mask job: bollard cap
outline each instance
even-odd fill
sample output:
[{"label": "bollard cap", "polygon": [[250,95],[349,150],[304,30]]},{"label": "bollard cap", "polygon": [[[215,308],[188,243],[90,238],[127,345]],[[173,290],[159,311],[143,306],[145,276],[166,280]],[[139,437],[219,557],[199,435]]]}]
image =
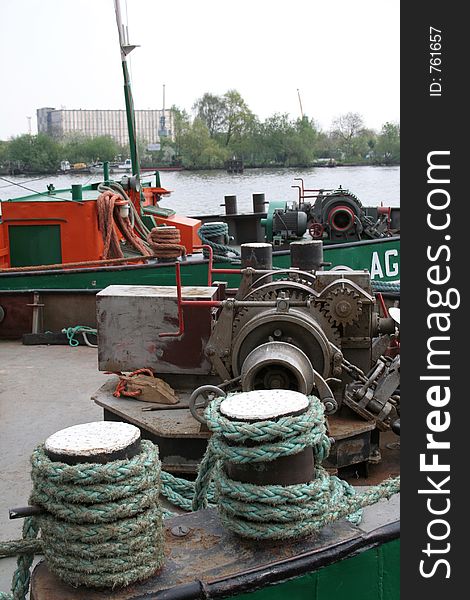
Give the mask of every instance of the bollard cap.
[{"label": "bollard cap", "polygon": [[258,421],[277,418],[289,415],[300,414],[306,411],[309,405],[309,401],[308,397],[301,393],[289,390],[279,389],[273,390],[258,390],[229,395],[222,401],[220,408],[220,413],[230,419],[252,421]]},{"label": "bollard cap", "polygon": [[101,421],[72,426],[52,434],[45,442],[45,451],[52,460],[60,460],[67,463],[88,462],[105,462],[122,458],[128,458],[138,453],[140,445],[140,430],[133,425],[121,422]]},{"label": "bollard cap", "polygon": [[272,245],[268,243],[262,242],[256,242],[252,243],[247,243],[241,244],[241,248],[272,248]]}]

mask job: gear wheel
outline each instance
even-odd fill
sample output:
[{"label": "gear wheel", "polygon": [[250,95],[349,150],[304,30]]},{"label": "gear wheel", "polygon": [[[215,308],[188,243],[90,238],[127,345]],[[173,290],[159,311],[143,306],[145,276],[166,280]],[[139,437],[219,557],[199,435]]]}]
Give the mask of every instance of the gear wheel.
[{"label": "gear wheel", "polygon": [[[256,309],[251,309],[244,307],[246,308],[239,308],[233,319],[233,337],[235,338],[238,331],[244,323],[246,317],[251,318],[255,311],[260,313],[263,309],[262,308]],[[245,298],[250,300],[271,301],[276,300],[278,296],[278,291],[272,289],[268,290],[258,291],[256,289],[251,291]],[[299,300],[303,300],[308,296],[303,291],[289,288],[287,281],[286,286],[281,289],[289,294],[289,301]]]},{"label": "gear wheel", "polygon": [[[280,291],[286,291],[290,300],[304,300],[310,295],[311,291],[307,287],[303,288],[303,286],[308,286],[308,282],[301,279],[294,282],[288,279],[284,280],[278,280],[272,284],[266,285],[265,289],[254,289],[243,299],[252,300],[276,300]],[[340,333],[336,327],[330,322],[322,311],[320,305],[315,302],[315,307],[310,309],[314,311],[315,319],[322,329],[329,341],[335,344],[340,344]],[[235,340],[240,330],[257,312],[261,313],[265,310],[262,308],[248,308],[244,307],[238,309],[235,314],[233,320],[233,339]],[[230,368],[230,358],[223,359],[227,367]]]},{"label": "gear wheel", "polygon": [[345,287],[341,287],[332,291],[326,296],[322,311],[330,322],[335,326],[344,325],[351,325],[359,319],[362,312],[362,303],[359,299],[360,297],[358,293]]},{"label": "gear wheel", "polygon": [[[249,300],[276,300],[280,291],[286,291],[290,300],[305,300],[311,293],[309,286],[312,283],[303,278],[301,273],[294,273],[286,276],[258,289],[253,289],[246,295],[244,299]],[[331,321],[326,316],[322,310],[320,303],[315,302],[314,305],[315,318],[322,328],[330,342],[337,344],[340,342],[340,333]],[[260,312],[264,309],[256,309],[240,308],[237,312],[233,320],[233,338],[235,338],[239,330],[244,324],[247,318],[251,318],[256,310]]]}]

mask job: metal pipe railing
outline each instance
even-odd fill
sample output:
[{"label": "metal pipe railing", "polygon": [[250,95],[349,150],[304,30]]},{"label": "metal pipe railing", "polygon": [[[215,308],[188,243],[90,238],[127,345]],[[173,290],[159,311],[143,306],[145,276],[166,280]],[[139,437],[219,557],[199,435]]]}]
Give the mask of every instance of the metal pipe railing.
[{"label": "metal pipe railing", "polygon": [[[230,302],[235,307],[263,307],[272,308],[278,305],[277,301],[249,300],[183,300],[182,292],[181,263],[177,260],[175,263],[176,273],[177,302],[178,328],[177,332],[161,332],[158,337],[179,337],[183,335],[185,331],[184,314],[183,308],[186,306],[196,306],[210,308],[219,308]],[[195,249],[207,249],[209,256],[208,281],[208,287],[212,286],[212,273],[237,274],[242,274],[249,271],[253,274],[266,276],[266,275],[278,273],[280,271],[266,270],[257,270],[249,267],[245,269],[214,269],[212,248],[208,245],[194,246]],[[280,300],[285,300],[293,307],[304,307],[309,305],[309,300],[301,301],[297,300],[291,301],[287,298]]]}]

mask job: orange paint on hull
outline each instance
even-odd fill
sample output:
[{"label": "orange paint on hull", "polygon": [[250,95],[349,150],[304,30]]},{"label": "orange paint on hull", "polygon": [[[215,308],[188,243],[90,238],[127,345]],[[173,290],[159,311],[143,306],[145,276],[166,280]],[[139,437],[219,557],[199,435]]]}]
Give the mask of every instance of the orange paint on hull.
[{"label": "orange paint on hull", "polygon": [[[19,226],[44,225],[60,225],[62,263],[95,260],[102,258],[103,244],[101,233],[98,228],[98,219],[95,201],[73,202],[41,201],[39,202],[2,202],[2,220],[0,224],[0,265],[5,266],[10,266],[9,255],[10,248],[8,231],[9,225]],[[6,248],[6,256],[1,256],[2,248]]]}]

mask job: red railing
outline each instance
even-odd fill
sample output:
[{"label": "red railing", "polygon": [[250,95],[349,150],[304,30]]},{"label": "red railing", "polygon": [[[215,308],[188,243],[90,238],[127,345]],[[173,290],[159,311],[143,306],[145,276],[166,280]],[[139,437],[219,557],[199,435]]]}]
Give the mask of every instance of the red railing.
[{"label": "red railing", "polygon": [[[177,260],[175,264],[176,270],[177,304],[178,310],[178,322],[179,326],[177,332],[164,332],[159,334],[159,337],[178,337],[184,334],[185,328],[183,307],[190,305],[211,308],[217,308],[223,305],[221,300],[183,300],[182,294],[181,263]],[[212,287],[212,273],[227,274],[241,274],[243,269],[213,268],[213,250],[211,246],[205,244],[198,246],[194,246],[194,249],[199,249],[206,250],[208,254],[208,287]]]}]

